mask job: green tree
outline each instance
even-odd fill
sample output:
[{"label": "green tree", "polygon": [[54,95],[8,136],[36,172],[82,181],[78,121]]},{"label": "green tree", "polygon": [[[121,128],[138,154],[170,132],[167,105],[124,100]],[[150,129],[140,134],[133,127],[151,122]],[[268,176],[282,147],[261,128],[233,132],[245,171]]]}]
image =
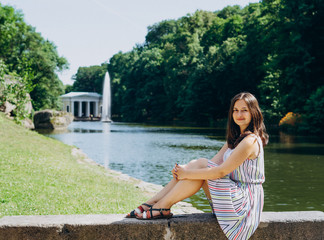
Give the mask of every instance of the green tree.
[{"label": "green tree", "polygon": [[322,85],[322,86],[312,93],[307,101],[305,106],[304,107],[303,121],[300,123],[299,127],[303,132],[319,134],[324,132],[323,126],[324,112],[324,85]]},{"label": "green tree", "polygon": [[59,56],[55,45],[51,42],[43,38],[40,33],[35,32],[34,28],[24,22],[23,15],[20,11],[15,11],[14,7],[6,6],[2,6],[0,3],[0,58],[8,68],[8,71],[17,75],[24,79],[28,78],[32,86],[30,94],[32,99],[33,106],[35,110],[46,108],[57,108],[59,105],[58,96],[63,93],[63,85],[56,75],[57,71],[62,71],[68,67],[68,64],[65,58]]},{"label": "green tree", "polygon": [[178,119],[184,121],[213,124],[218,118],[226,118],[230,98],[237,93],[243,91],[251,91],[259,99],[267,121],[277,123],[287,111],[293,111],[302,115],[305,122],[311,122],[306,116],[311,111],[315,111],[320,117],[322,113],[319,107],[310,107],[321,97],[321,92],[316,92],[323,84],[323,46],[322,42],[324,32],[321,23],[323,19],[323,1],[315,1],[303,0],[296,2],[285,0],[265,0],[260,3],[253,3],[242,9],[238,6],[228,7],[216,12],[197,11],[176,20],[163,21],[149,27],[145,43],[137,46],[130,52],[117,54],[111,58],[108,67],[113,82],[115,106],[114,110],[126,121],[144,121],[148,119],[157,121]]},{"label": "green tree", "polygon": [[177,22],[174,20],[167,20],[160,22],[148,27],[148,32],[145,38],[146,40],[146,45],[154,46],[160,46],[168,42],[176,32],[178,27]]},{"label": "green tree", "polygon": [[73,91],[73,86],[71,85],[66,84],[68,85],[64,85],[64,90],[65,94],[66,94]]},{"label": "green tree", "polygon": [[264,14],[270,15],[271,18],[268,23],[268,33],[262,42],[266,46],[272,44],[267,60],[264,64],[267,75],[260,86],[261,91],[268,93],[269,99],[272,99],[271,107],[277,106],[276,112],[283,114],[290,111],[298,113],[304,113],[305,100],[309,98],[314,91],[323,83],[323,68],[320,66],[323,61],[323,45],[320,39],[324,39],[323,26],[318,22],[323,20],[323,13],[324,5],[322,1],[310,1],[304,0],[296,2],[283,0],[281,1],[265,1]]},{"label": "green tree", "polygon": [[95,92],[102,94],[104,77],[106,72],[107,72],[107,65],[108,64],[104,63],[100,65],[102,66],[96,66],[98,65],[87,67],[79,67],[78,71],[77,72],[73,77],[74,81],[73,86],[73,91]]}]

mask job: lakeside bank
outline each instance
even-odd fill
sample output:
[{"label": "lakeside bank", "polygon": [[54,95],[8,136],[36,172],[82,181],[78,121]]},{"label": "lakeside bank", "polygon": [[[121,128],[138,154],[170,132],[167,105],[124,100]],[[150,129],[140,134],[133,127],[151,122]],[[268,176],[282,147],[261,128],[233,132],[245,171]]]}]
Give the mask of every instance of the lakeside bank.
[{"label": "lakeside bank", "polygon": [[56,215],[79,214],[125,214],[144,201],[156,191],[158,191],[158,186],[150,185],[117,172],[106,169],[88,158],[79,150],[54,139],[46,137],[17,125],[0,113],[0,142],[1,146],[0,153],[0,171],[1,175],[0,190],[0,217],[19,215]]},{"label": "lakeside bank", "polygon": [[[163,239],[181,239],[188,238],[206,239],[212,236],[222,239],[222,234],[214,217],[210,213],[181,215],[181,213],[191,213],[195,210],[186,205],[172,210],[176,215],[173,219],[150,222],[145,222],[134,219],[125,219],[124,214],[139,204],[152,194],[159,190],[162,186],[144,182],[112,170],[106,169],[88,158],[83,152],[76,148],[62,143],[56,140],[45,137],[18,126],[6,119],[0,113],[0,143],[2,147],[0,151],[0,170],[2,181],[0,185],[0,239],[90,239],[123,239],[136,238],[149,239],[153,233]],[[259,228],[252,239],[321,239],[324,219],[323,212],[270,213],[265,212]],[[47,215],[45,216],[11,216],[13,215]],[[130,206],[123,206],[126,197]],[[11,214],[2,214],[5,207]],[[120,203],[120,207],[115,209],[116,203]],[[53,209],[54,205],[62,208]],[[108,180],[113,185],[107,185]],[[123,214],[115,215],[118,211]],[[59,206],[57,199],[61,201]],[[85,203],[80,205],[80,201]],[[60,195],[64,195],[63,199]]]},{"label": "lakeside bank", "polygon": [[[106,175],[115,179],[118,181],[123,181],[134,186],[138,189],[143,192],[145,196],[149,198],[153,196],[163,188],[163,186],[143,181],[139,179],[134,178],[128,175],[105,167],[97,163],[93,160],[89,158],[82,150],[77,148],[72,148],[72,155],[76,157],[78,162],[82,164],[84,163],[101,167],[105,168],[106,171]],[[181,214],[200,213],[204,212],[192,206],[192,204],[185,202],[179,202],[173,206],[172,211],[175,214]]]}]

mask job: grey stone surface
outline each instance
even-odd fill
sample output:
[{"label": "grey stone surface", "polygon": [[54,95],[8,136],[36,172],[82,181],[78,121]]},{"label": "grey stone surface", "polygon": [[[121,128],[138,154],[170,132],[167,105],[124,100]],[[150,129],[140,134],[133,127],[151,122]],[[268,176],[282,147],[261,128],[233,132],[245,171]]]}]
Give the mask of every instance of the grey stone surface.
[{"label": "grey stone surface", "polygon": [[281,240],[288,239],[324,239],[324,213],[319,211],[302,211],[300,212],[267,212],[262,215],[261,222],[258,229],[254,235],[254,239],[262,239],[266,240],[275,239]]},{"label": "grey stone surface", "polygon": [[16,106],[7,101],[3,104],[2,109],[2,111],[8,116],[10,116],[11,112],[16,108]]},{"label": "grey stone surface", "polygon": [[[215,217],[210,213],[197,213],[193,214],[179,214],[168,220],[143,221],[135,219],[127,219],[122,215],[77,215],[55,216],[11,216],[0,218],[0,240],[41,239],[65,240],[70,239],[98,240],[111,239],[220,239],[218,240],[226,239],[219,226]],[[263,212],[260,225],[251,240],[296,239],[319,240],[324,238],[323,232],[324,226],[324,213],[317,211],[309,211],[304,212]]]},{"label": "grey stone surface", "polygon": [[70,113],[65,112],[61,111],[49,110],[41,110],[43,111],[39,111],[35,112],[34,117],[34,121],[35,129],[63,129],[67,127],[73,120],[73,115]]},{"label": "grey stone surface", "polygon": [[[16,106],[7,101],[1,106],[0,107],[0,111],[4,112],[7,117],[12,120],[14,117],[11,116],[12,112],[16,107]],[[26,118],[22,120],[22,126],[26,127],[28,129],[34,129],[34,124],[32,120],[28,118]],[[25,104],[25,108],[28,114],[30,114],[32,110],[32,106],[30,101]]]},{"label": "grey stone surface", "polygon": [[25,128],[30,129],[34,129],[35,128],[34,125],[33,121],[31,119],[27,118],[22,120],[22,124]]}]

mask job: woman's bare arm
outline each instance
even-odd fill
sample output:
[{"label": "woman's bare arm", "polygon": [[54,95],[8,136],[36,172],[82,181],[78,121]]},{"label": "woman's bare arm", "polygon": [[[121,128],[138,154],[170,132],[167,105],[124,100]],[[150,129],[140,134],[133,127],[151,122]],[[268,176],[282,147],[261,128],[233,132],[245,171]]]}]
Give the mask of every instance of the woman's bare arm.
[{"label": "woman's bare arm", "polygon": [[[177,177],[179,180],[184,179],[198,179],[202,180],[215,179],[220,178],[228,174],[233,171],[241,165],[251,154],[255,152],[256,145],[258,145],[254,137],[245,137],[239,144],[225,162],[223,162],[220,166],[211,168],[193,169],[185,169],[181,166],[177,166],[176,171],[177,169]],[[218,160],[218,157],[215,159]]]},{"label": "woman's bare arm", "polygon": [[212,161],[218,165],[221,165],[223,162],[223,158],[224,154],[228,148],[227,141],[219,151],[211,160]]}]

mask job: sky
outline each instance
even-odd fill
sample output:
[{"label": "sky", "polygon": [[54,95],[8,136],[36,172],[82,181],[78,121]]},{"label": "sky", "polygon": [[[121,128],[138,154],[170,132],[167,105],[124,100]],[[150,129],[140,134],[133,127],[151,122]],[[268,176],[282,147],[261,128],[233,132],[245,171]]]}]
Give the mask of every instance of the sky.
[{"label": "sky", "polygon": [[239,5],[243,7],[259,0],[143,0],[71,0],[0,0],[0,4],[13,6],[16,10],[21,10],[24,15],[25,22],[31,25],[46,39],[54,43],[60,56],[65,57],[69,63],[69,69],[58,75],[61,80],[64,84],[73,84],[72,76],[77,73],[78,67],[86,67],[101,64],[108,61],[112,56],[120,51],[125,52],[130,51],[135,45],[144,43],[147,32],[147,27],[164,20],[180,18],[188,14],[192,14],[197,10],[215,11],[220,10],[229,5]]}]

